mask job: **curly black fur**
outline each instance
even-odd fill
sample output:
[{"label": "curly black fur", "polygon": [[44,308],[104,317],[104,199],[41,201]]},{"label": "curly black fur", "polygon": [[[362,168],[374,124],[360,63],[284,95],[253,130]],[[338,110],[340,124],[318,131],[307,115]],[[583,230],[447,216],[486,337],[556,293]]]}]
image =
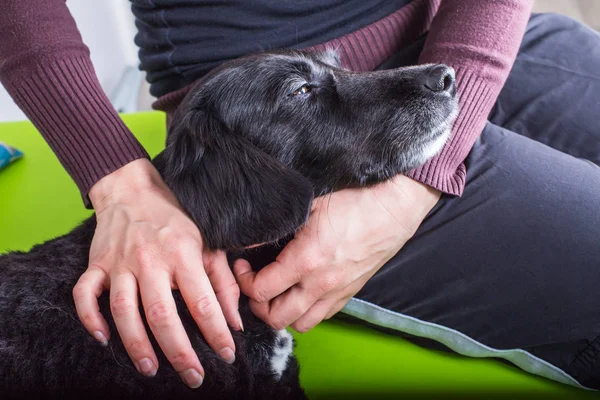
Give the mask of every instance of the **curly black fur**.
[{"label": "curly black fur", "polygon": [[[313,195],[320,195],[345,187],[375,184],[423,163],[447,136],[457,107],[452,84],[431,89],[431,81],[439,78],[431,66],[370,73],[354,73],[340,69],[334,53],[308,55],[297,51],[253,55],[224,64],[200,81],[182,103],[170,128],[167,147],[153,162],[200,229],[208,246],[237,252],[248,246],[283,239],[294,233],[306,221]],[[239,301],[245,332],[233,332],[237,350],[235,364],[226,364],[208,347],[178,292],[174,293],[182,321],[207,374],[202,387],[194,391],[183,384],[152,337],[161,367],[153,379],[137,373],[116,333],[106,348],[93,340],[78,321],[71,290],[86,267],[95,225],[93,216],[68,234],[34,247],[28,253],[17,252],[0,256],[0,398],[103,398],[304,399],[298,378],[298,365],[293,355],[279,380],[269,365],[276,342],[276,332],[251,314],[245,296]],[[100,299],[100,307],[112,331],[116,332],[106,293]]]}]

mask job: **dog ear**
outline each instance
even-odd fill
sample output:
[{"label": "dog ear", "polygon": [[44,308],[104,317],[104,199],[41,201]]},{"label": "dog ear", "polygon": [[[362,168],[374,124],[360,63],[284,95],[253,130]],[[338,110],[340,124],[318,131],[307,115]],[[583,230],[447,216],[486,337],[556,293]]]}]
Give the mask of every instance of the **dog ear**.
[{"label": "dog ear", "polygon": [[328,47],[325,51],[319,52],[315,52],[314,55],[318,60],[333,67],[338,68],[343,68],[342,65],[340,56],[338,51],[334,48]]},{"label": "dog ear", "polygon": [[208,112],[197,109],[177,116],[170,127],[167,146],[162,156],[161,167],[164,179],[173,191],[182,205],[199,227],[206,245],[210,248],[232,250],[245,248],[252,245],[273,242],[293,234],[307,220],[313,197],[313,188],[309,180],[253,145],[245,139],[229,131],[227,127]]}]

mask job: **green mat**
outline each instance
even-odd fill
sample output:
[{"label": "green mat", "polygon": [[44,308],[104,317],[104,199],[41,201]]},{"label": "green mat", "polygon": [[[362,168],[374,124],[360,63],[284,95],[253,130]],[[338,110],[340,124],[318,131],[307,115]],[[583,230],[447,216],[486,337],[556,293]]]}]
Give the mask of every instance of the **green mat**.
[{"label": "green mat", "polygon": [[[326,321],[305,335],[295,334],[297,341],[297,353],[301,366],[301,380],[311,399],[354,398],[372,399],[379,398],[458,398],[463,399],[516,398],[599,399],[600,395],[594,392],[588,392],[529,375],[512,366],[493,360],[471,359],[453,354],[423,349],[401,338],[351,323],[339,321]],[[92,213],[83,207],[79,192],[41,137],[29,122],[0,124],[0,140],[18,148],[25,153],[25,157],[0,172],[0,253],[12,250],[26,250],[35,244],[67,232]],[[163,146],[165,133],[165,121],[162,113],[139,113],[122,117],[151,155],[157,154]]]}]

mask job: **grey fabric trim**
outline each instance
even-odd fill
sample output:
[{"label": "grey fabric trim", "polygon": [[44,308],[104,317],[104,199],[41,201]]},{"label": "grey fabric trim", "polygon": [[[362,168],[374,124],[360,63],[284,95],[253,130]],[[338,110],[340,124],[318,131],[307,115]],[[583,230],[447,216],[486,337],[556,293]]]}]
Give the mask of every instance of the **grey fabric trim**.
[{"label": "grey fabric trim", "polygon": [[455,352],[469,357],[484,358],[490,357],[506,359],[525,371],[556,381],[583,389],[594,391],[596,390],[582,385],[562,370],[522,349],[515,349],[501,350],[492,348],[477,341],[460,332],[447,327],[428,322],[406,315],[392,311],[360,299],[352,298],[341,311],[346,314],[379,326],[401,331],[409,334],[434,340],[443,344]]}]

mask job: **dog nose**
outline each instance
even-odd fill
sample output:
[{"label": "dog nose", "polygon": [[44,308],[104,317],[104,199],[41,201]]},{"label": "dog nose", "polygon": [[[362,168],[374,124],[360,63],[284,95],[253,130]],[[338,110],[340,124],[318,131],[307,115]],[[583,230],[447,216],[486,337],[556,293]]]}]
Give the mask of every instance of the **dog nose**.
[{"label": "dog nose", "polygon": [[455,82],[455,74],[454,69],[448,66],[442,64],[434,66],[427,72],[426,71],[423,80],[423,86],[429,90],[436,92],[450,92],[450,93],[454,90]]}]

